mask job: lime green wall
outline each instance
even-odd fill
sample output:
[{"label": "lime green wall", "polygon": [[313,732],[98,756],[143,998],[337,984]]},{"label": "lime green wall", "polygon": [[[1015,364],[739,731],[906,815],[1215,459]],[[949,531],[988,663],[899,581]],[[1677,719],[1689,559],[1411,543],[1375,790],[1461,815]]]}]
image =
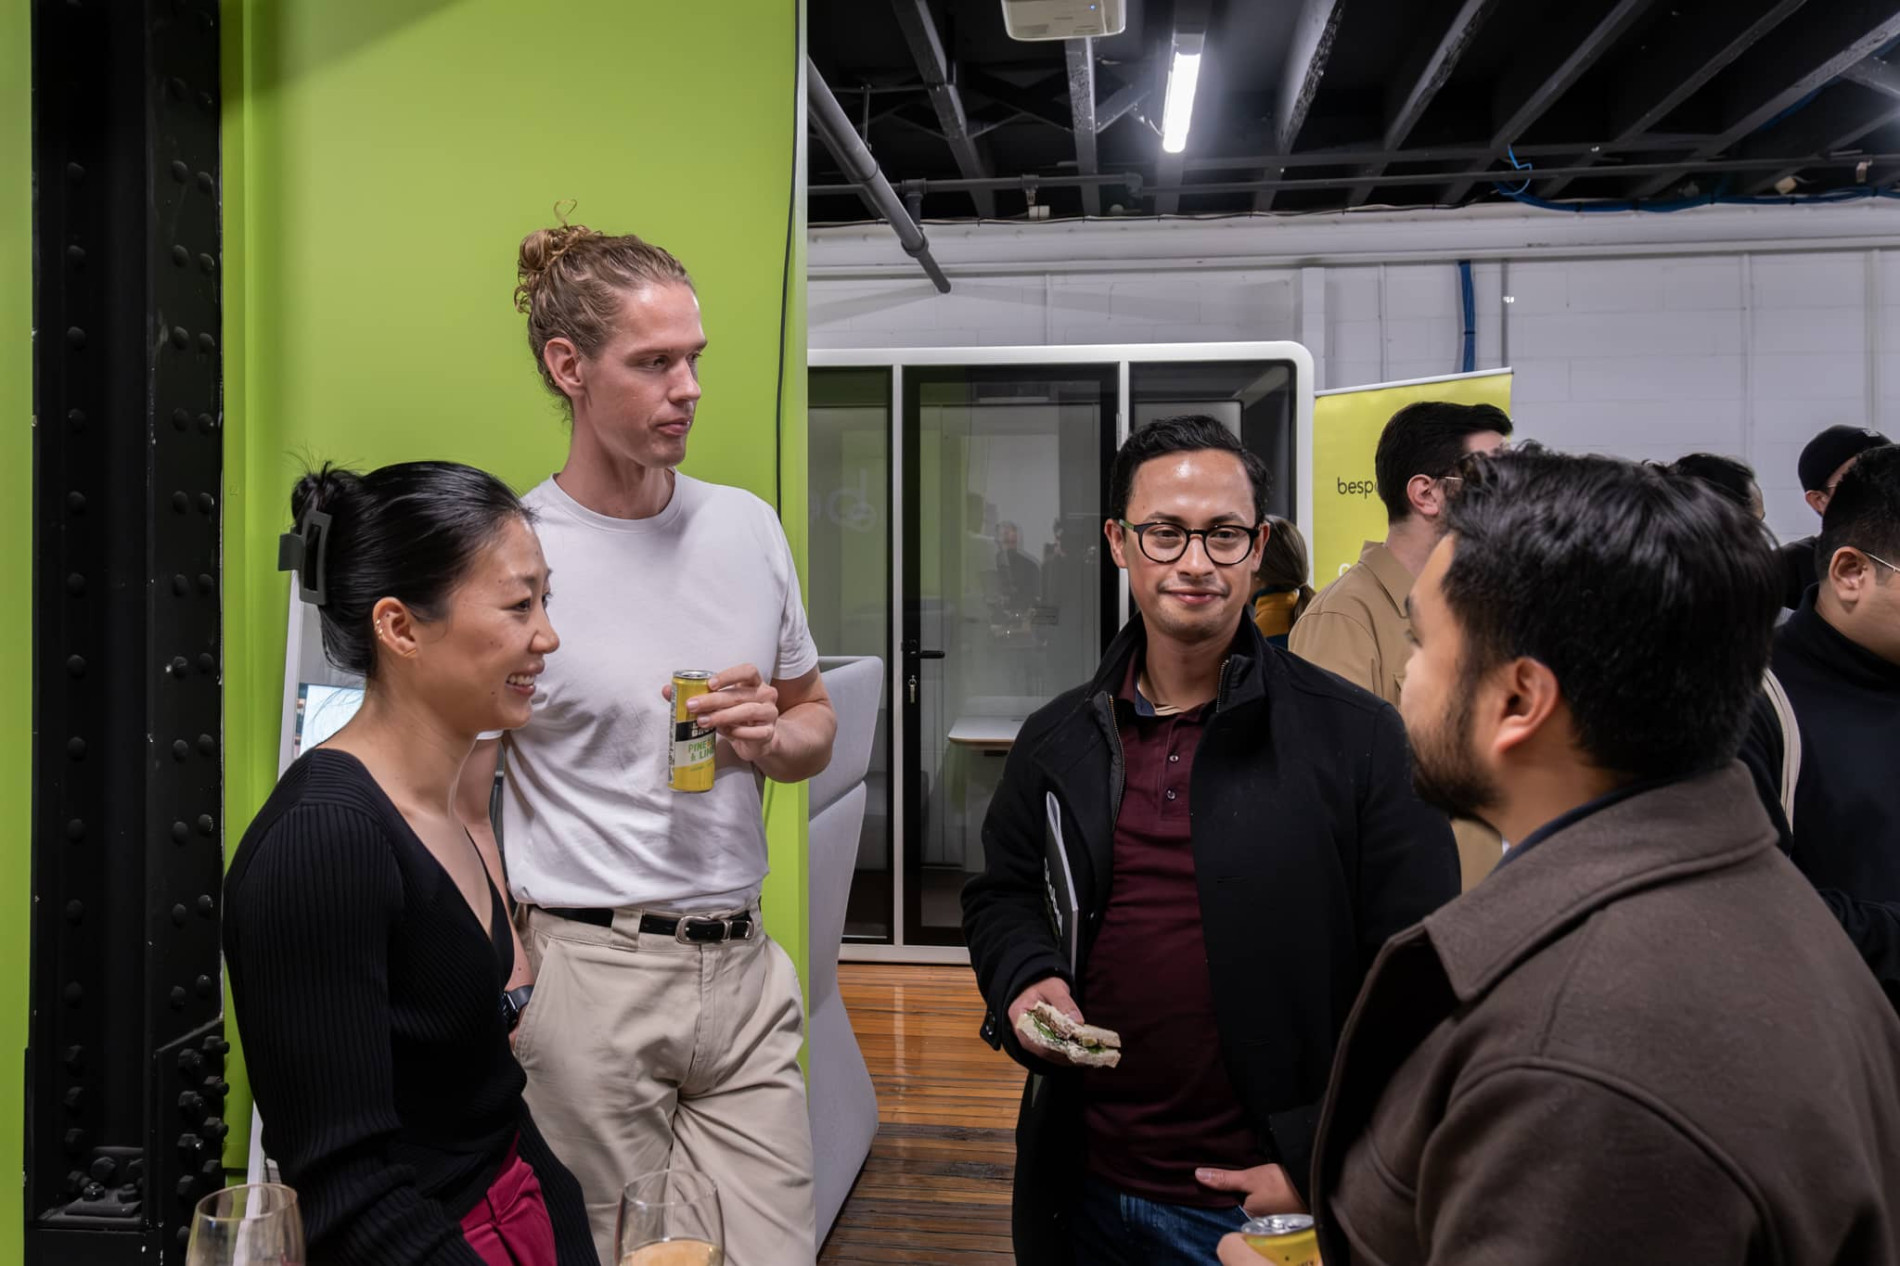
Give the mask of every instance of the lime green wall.
[{"label": "lime green wall", "polygon": [[[32,285],[28,0],[0,0],[0,291],[0,591],[15,596],[0,619],[0,658],[17,666],[31,662],[31,605],[17,597],[31,592],[32,436]],[[17,689],[0,694],[0,1077],[0,1266],[17,1266],[23,1254],[22,1210],[24,1053],[28,1038],[31,757],[31,692]]]},{"label": "lime green wall", "polygon": [[[226,623],[229,838],[233,843],[274,780],[287,583],[275,570],[274,537],[287,526],[287,491],[303,462],[328,459],[363,467],[429,456],[480,464],[525,489],[559,466],[567,437],[556,403],[542,389],[511,301],[516,245],[527,231],[551,223],[556,200],[577,199],[573,220],[607,231],[636,231],[676,252],[696,277],[710,343],[688,472],[776,497],[802,568],[805,514],[802,211],[787,235],[798,137],[796,0],[570,0],[559,6],[520,5],[516,0],[224,0],[227,415]],[[804,790],[776,789],[769,812],[774,873],[767,895],[772,930],[805,962]],[[790,283],[788,351],[781,341],[781,282]],[[776,449],[771,430],[782,385],[784,426]]]}]

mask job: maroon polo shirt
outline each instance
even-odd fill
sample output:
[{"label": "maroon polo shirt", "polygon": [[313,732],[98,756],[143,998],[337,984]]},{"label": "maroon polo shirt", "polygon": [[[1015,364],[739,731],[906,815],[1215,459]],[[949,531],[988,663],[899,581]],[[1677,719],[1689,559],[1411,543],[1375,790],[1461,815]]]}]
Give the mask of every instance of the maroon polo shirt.
[{"label": "maroon polo shirt", "polygon": [[1209,706],[1167,717],[1156,717],[1136,689],[1137,667],[1132,663],[1115,705],[1125,764],[1125,788],[1114,836],[1110,896],[1084,973],[1085,1018],[1122,1035],[1124,1056],[1116,1069],[1084,1070],[1088,1171],[1126,1193],[1165,1203],[1215,1208],[1232,1207],[1235,1196],[1208,1190],[1193,1178],[1196,1167],[1243,1169],[1266,1162],[1224,1067],[1215,1016],[1191,842],[1190,776]]}]

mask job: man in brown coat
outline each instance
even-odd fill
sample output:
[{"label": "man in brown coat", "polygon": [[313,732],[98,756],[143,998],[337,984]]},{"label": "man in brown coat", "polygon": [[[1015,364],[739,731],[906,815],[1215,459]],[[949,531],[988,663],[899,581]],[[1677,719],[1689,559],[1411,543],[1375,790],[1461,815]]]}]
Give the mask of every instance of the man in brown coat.
[{"label": "man in brown coat", "polygon": [[[1409,596],[1416,639],[1403,702],[1421,792],[1451,812],[1487,821],[1516,844],[1479,887],[1387,942],[1345,1027],[1320,1128],[1312,1186],[1326,1263],[1595,1266],[1611,1263],[1892,1263],[1900,1260],[1900,1022],[1829,911],[1787,859],[1735,753],[1766,659],[1780,576],[1770,549],[1739,510],[1702,485],[1606,459],[1525,452],[1470,464],[1450,525]],[[1248,1261],[1238,1240],[1223,1245],[1223,1262]]]}]

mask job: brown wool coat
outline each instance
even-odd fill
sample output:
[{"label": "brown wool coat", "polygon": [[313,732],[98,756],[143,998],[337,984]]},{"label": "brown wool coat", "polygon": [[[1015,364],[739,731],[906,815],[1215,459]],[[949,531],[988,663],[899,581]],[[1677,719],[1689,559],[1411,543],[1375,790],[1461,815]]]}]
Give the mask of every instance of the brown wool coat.
[{"label": "brown wool coat", "polygon": [[1550,836],[1383,948],[1344,1032],[1317,1143],[1314,1181],[1327,1265],[1618,1266],[1623,1263],[1886,1264],[1900,1262],[1900,1021],[1826,907],[1785,857],[1740,765],[1619,801]]}]

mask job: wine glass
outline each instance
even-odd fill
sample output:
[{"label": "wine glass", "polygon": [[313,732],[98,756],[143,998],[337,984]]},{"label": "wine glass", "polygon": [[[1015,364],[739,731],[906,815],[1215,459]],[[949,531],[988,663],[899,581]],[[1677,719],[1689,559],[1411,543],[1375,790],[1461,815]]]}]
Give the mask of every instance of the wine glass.
[{"label": "wine glass", "polygon": [[295,1191],[286,1185],[265,1183],[228,1187],[202,1198],[195,1207],[185,1266],[303,1266],[305,1259],[304,1233]]},{"label": "wine glass", "polygon": [[644,1175],[627,1184],[621,1198],[616,1236],[615,1266],[720,1266],[723,1262],[723,1219],[717,1187],[709,1177],[691,1170],[669,1169]]}]

